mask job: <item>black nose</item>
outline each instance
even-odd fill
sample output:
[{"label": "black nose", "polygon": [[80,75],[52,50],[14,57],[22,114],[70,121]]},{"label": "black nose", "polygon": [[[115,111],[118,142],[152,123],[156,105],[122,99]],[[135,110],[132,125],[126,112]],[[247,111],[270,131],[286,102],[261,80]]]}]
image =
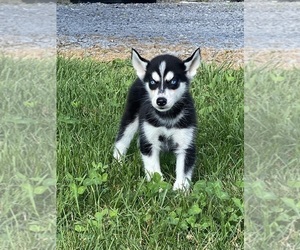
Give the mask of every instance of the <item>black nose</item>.
[{"label": "black nose", "polygon": [[163,97],[159,97],[157,100],[157,105],[163,107],[161,106],[165,106],[167,103],[167,99]]}]

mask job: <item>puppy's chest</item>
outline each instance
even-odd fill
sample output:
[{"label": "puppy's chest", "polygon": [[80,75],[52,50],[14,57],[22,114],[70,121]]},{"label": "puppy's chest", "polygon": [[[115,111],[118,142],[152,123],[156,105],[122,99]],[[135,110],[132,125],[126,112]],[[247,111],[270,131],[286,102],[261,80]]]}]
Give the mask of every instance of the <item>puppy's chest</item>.
[{"label": "puppy's chest", "polygon": [[174,142],[173,136],[170,136],[168,137],[162,133],[159,135],[158,136],[158,140],[155,142],[156,141],[152,142],[163,151],[174,151],[179,148],[179,143],[175,141]]},{"label": "puppy's chest", "polygon": [[160,127],[156,127],[146,122],[145,121],[142,125],[143,127],[142,131],[148,142],[149,142],[155,147],[161,149],[159,150],[168,151],[174,151],[188,148],[193,139],[193,134],[194,129],[192,128],[167,128],[162,126]]}]

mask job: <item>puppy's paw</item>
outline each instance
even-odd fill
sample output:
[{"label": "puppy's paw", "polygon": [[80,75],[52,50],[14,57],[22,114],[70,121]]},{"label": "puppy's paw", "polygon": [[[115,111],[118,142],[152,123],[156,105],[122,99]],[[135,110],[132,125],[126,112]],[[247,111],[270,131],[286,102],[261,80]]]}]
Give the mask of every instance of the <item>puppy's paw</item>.
[{"label": "puppy's paw", "polygon": [[118,161],[118,162],[122,162],[123,158],[124,158],[124,154],[120,153],[120,152],[115,146],[113,154],[114,159]]},{"label": "puppy's paw", "polygon": [[173,186],[173,190],[175,191],[177,190],[186,192],[189,191],[190,185],[190,180],[186,178],[185,180],[176,180]]}]

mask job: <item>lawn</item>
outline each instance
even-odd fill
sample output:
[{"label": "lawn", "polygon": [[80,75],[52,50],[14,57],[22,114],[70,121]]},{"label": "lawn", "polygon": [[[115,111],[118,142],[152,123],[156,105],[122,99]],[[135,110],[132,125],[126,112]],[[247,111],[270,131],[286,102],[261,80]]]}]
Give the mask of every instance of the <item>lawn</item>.
[{"label": "lawn", "polygon": [[199,127],[197,141],[197,161],[192,188],[189,194],[172,191],[175,160],[173,155],[163,155],[162,166],[165,177],[164,182],[156,175],[150,183],[145,181],[142,163],[136,143],[132,144],[124,163],[120,164],[112,158],[112,148],[125,102],[128,87],[136,77],[129,61],[116,61],[102,63],[91,60],[68,59],[60,57],[56,60],[14,59],[0,56],[0,189],[0,249],[54,249],[55,237],[57,249],[244,249],[299,249],[300,180],[299,163],[300,69],[270,69],[257,67],[242,69],[234,69],[227,65],[220,66],[203,64],[191,87],[197,110]]},{"label": "lawn", "polygon": [[56,150],[56,108],[55,104],[56,90],[56,80],[55,75],[56,63],[54,59],[45,60],[23,59],[14,59],[0,55],[0,185],[0,249],[52,249],[55,243],[56,221],[56,201],[55,197],[56,181]]},{"label": "lawn", "polygon": [[244,189],[245,227],[245,248],[250,249],[299,249],[300,245],[300,203],[299,199],[300,187],[300,132],[299,128],[300,120],[300,70],[295,68],[284,69],[276,68],[271,68],[267,65],[260,67],[250,65],[245,71],[245,88],[244,92],[245,100],[245,170],[244,175],[245,185]]},{"label": "lawn", "polygon": [[197,111],[199,127],[197,141],[197,160],[192,189],[188,195],[173,190],[175,158],[171,155],[162,155],[162,170],[165,175],[164,182],[156,174],[150,183],[145,181],[141,158],[136,143],[132,143],[125,162],[121,164],[112,159],[112,148],[124,106],[128,88],[136,76],[130,62],[117,60],[107,63],[102,63],[91,60],[66,59],[59,57],[57,63],[57,239],[57,249],[239,249],[243,248],[243,127],[243,69],[235,70],[226,65],[220,66],[203,64],[191,87]]}]

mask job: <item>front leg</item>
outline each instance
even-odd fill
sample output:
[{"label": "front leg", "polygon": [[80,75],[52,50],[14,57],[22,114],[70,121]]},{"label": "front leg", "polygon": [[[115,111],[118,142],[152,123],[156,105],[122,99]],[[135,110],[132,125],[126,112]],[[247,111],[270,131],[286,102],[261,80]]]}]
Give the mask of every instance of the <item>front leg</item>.
[{"label": "front leg", "polygon": [[152,145],[145,137],[146,136],[142,135],[140,137],[140,149],[144,166],[147,181],[150,181],[154,173],[158,173],[162,176],[159,159],[159,150]]},{"label": "front leg", "polygon": [[176,154],[176,180],[173,186],[173,190],[181,190],[186,191],[189,189],[191,180],[196,157],[196,148],[194,144],[191,144],[189,148],[183,151]]},{"label": "front leg", "polygon": [[[114,149],[113,156],[116,160],[121,161],[123,155],[124,156],[125,155],[135,134],[138,129],[138,117],[136,117],[133,121],[131,117],[130,118],[130,119],[126,117],[126,114],[125,114],[121,124],[120,127],[115,144]],[[128,124],[124,125],[127,120]]]}]

